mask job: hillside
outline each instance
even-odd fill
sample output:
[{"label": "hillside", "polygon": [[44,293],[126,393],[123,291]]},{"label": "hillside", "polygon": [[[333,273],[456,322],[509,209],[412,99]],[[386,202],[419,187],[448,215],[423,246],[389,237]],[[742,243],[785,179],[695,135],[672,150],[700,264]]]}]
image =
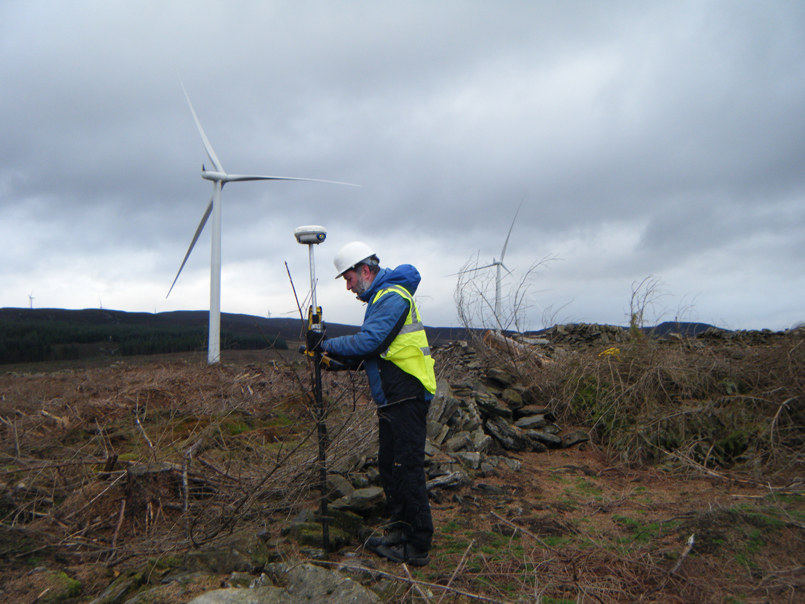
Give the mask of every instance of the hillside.
[{"label": "hillside", "polygon": [[[579,602],[798,602],[805,584],[805,494],[802,451],[805,441],[805,332],[776,333],[706,331],[696,338],[636,339],[617,326],[556,326],[514,354],[489,349],[480,341],[457,341],[435,350],[440,392],[428,449],[428,474],[437,533],[432,564],[409,572],[371,556],[360,547],[366,532],[383,528],[382,501],[333,517],[334,552],[323,553],[315,513],[318,505],[315,422],[309,396],[310,370],[294,351],[232,351],[220,366],[207,368],[203,354],[116,359],[96,367],[39,365],[34,372],[0,372],[0,588],[6,601],[33,604],[49,593],[69,603],[177,604],[222,586],[282,585],[286,571],[305,561],[336,568],[376,591],[381,602],[424,601],[419,589],[435,603],[444,592],[455,603],[538,601],[544,604]],[[371,488],[377,479],[374,463],[376,421],[361,373],[325,374],[329,442],[327,452],[333,508],[344,489]],[[518,417],[532,423],[542,415],[540,434],[515,426]],[[470,439],[459,431],[482,421]],[[104,590],[117,599],[97,599]]]},{"label": "hillside", "polygon": [[[86,309],[82,310],[2,308],[0,312],[0,364],[47,360],[64,360],[110,356],[114,355],[151,354],[182,351],[193,352],[206,349],[208,311],[178,311],[159,313],[140,313],[101,309]],[[241,314],[221,313],[222,349],[261,349],[276,346],[282,348],[302,340],[302,320],[295,318],[267,318]],[[662,337],[672,333],[693,337],[709,329],[710,325],[695,323],[663,323],[655,327],[647,327],[642,331],[655,337]],[[466,329],[453,327],[428,327],[427,332],[432,347],[471,337]],[[326,322],[327,336],[336,337],[356,333],[359,327]],[[541,337],[550,331],[546,329],[524,334],[531,337]],[[170,339],[159,347],[153,341],[161,337]],[[136,339],[138,345],[127,345],[121,341]]]},{"label": "hillside", "polygon": [[[117,354],[149,354],[170,352],[203,350],[206,346],[209,313],[205,311],[179,311],[160,313],[138,313],[101,309],[86,309],[82,310],[3,308],[0,311],[0,364],[30,361],[87,358]],[[275,346],[282,348],[302,340],[302,321],[296,318],[267,318],[241,314],[221,313],[222,349],[260,349]],[[467,336],[465,330],[453,328],[429,328],[428,333],[434,346]],[[328,337],[336,337],[355,333],[359,327],[326,322]],[[162,346],[154,346],[154,340],[164,339]]]}]

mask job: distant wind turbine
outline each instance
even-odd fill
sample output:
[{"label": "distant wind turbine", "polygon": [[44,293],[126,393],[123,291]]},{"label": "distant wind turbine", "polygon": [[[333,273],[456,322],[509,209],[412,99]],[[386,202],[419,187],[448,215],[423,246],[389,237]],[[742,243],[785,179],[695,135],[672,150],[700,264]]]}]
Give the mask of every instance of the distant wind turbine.
[{"label": "distant wind turbine", "polygon": [[32,303],[35,298],[33,296],[31,291],[31,294],[28,295],[29,299],[30,306],[31,310],[33,307]]},{"label": "distant wind turbine", "polygon": [[496,268],[495,296],[494,313],[498,333],[502,332],[503,328],[501,321],[501,281],[502,277],[501,272],[501,267],[511,274],[511,272],[503,263],[510,236],[518,214],[524,200],[521,200],[516,212],[505,240],[499,260],[496,260],[493,256],[493,261],[489,264],[463,271],[457,274],[463,274],[481,270],[492,267]]},{"label": "distant wind turbine", "polygon": [[208,219],[212,215],[212,229],[209,330],[208,351],[208,364],[214,364],[220,362],[220,297],[221,275],[221,192],[224,184],[228,182],[259,180],[287,180],[319,182],[352,186],[360,186],[349,183],[306,178],[227,174],[218,159],[197,117],[183,84],[183,90],[206,151],[208,156],[214,167],[214,171],[209,171],[202,165],[201,177],[213,182],[213,194],[208,206],[195,233],[187,252],[166,298],[169,296],[199,237]]}]

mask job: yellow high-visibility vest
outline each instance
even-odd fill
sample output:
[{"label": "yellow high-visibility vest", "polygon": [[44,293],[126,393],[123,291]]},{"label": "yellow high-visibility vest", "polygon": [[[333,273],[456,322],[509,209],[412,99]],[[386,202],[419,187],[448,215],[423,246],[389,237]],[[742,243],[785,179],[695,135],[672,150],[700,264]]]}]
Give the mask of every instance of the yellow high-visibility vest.
[{"label": "yellow high-visibility vest", "polygon": [[412,296],[403,286],[393,285],[379,291],[373,299],[373,304],[386,294],[392,292],[401,296],[409,302],[409,312],[402,328],[387,350],[381,354],[381,358],[390,361],[407,373],[417,378],[430,393],[436,393],[436,381],[433,361],[424,327]]}]

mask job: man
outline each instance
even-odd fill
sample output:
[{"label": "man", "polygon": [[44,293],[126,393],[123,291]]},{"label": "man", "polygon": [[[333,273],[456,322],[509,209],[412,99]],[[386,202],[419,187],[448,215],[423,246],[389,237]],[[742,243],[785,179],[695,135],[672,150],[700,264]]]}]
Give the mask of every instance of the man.
[{"label": "man", "polygon": [[317,350],[353,367],[362,362],[377,409],[379,424],[379,471],[391,518],[385,537],[371,537],[365,544],[368,549],[392,561],[419,566],[427,564],[434,530],[425,482],[424,453],[428,408],[436,388],[436,381],[426,335],[413,296],[420,281],[418,270],[409,264],[392,269],[380,268],[378,256],[367,246],[359,241],[343,246],[334,259],[338,278],[344,277],[347,289],[368,305],[361,329],[356,335],[327,339],[320,332],[308,331],[308,350]]}]

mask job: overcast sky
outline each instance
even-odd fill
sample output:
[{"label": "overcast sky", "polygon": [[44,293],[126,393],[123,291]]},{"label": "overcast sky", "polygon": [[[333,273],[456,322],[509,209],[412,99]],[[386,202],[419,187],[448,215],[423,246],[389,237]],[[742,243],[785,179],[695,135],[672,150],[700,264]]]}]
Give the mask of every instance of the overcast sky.
[{"label": "overcast sky", "polygon": [[[308,252],[292,236],[298,225],[324,225],[329,238],[315,250],[319,301],[329,322],[360,323],[364,309],[334,276],[332,260],[341,245],[360,239],[376,251],[384,267],[413,263],[423,275],[417,298],[427,325],[459,325],[454,297],[459,269],[498,258],[521,200],[505,258],[504,309],[514,293],[525,294],[520,326],[538,330],[546,321],[627,324],[632,289],[645,278],[655,285],[645,320],[696,320],[734,329],[789,328],[805,318],[805,2],[690,1],[686,2],[390,1],[252,2],[3,0],[0,17],[0,307],[99,308],[151,312],[209,308],[210,224],[205,230],[170,296],[166,295],[213,191],[200,174],[202,162],[211,167],[182,90],[182,81],[223,168],[232,173],[303,177],[358,183],[360,188],[305,182],[244,182],[227,184],[222,195],[223,267],[222,312],[298,317],[285,263],[302,298],[309,289]],[[479,287],[494,286],[492,271],[476,272]],[[547,260],[526,279],[529,266]]]}]

